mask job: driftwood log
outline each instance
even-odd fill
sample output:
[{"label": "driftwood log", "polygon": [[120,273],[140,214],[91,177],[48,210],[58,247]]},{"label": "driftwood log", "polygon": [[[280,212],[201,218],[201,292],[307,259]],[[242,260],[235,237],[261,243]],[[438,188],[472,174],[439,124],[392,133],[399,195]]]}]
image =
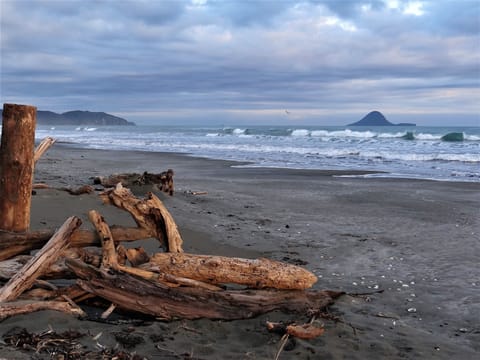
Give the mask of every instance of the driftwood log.
[{"label": "driftwood log", "polygon": [[56,140],[54,138],[50,137],[45,137],[42,141],[35,149],[34,156],[34,163],[36,163],[47,150],[54,144]]},{"label": "driftwood log", "polygon": [[0,321],[6,318],[16,315],[31,313],[36,311],[45,310],[53,310],[62,312],[70,314],[79,317],[85,317],[86,315],[84,311],[79,307],[72,303],[67,301],[14,301],[16,302],[0,303]]},{"label": "driftwood log", "polygon": [[305,313],[312,310],[317,311],[331,304],[333,300],[343,294],[342,292],[327,291],[269,290],[237,290],[211,291],[194,287],[182,287],[172,288],[127,274],[122,272],[114,271],[105,272],[78,261],[68,259],[65,264],[81,279],[76,282],[82,289],[108,300],[123,309],[153,316],[166,320],[172,320],[177,318],[190,319],[206,318],[231,320],[251,318],[275,310]]},{"label": "driftwood log", "polygon": [[114,241],[113,236],[109,227],[102,216],[95,210],[91,210],[88,215],[90,220],[95,227],[99,236],[101,240],[103,252],[101,267],[104,269],[118,269],[118,260],[117,255],[115,249],[115,245]]},{"label": "driftwood log", "polygon": [[167,170],[158,174],[154,174],[146,172],[142,174],[136,173],[130,173],[116,174],[106,177],[95,177],[93,181],[95,185],[98,184],[108,188],[115,187],[119,183],[126,187],[134,185],[153,185],[157,186],[159,190],[167,193],[172,196],[174,192],[174,184],[173,179],[174,173],[172,169]]},{"label": "driftwood log", "polygon": [[168,252],[183,252],[182,246],[183,241],[179,232],[176,224],[171,215],[159,198],[150,192],[147,195],[146,199],[139,199],[134,196],[129,189],[124,187],[119,182],[114,189],[110,189],[104,192],[100,195],[105,203],[111,204],[128,211],[133,217],[138,227],[149,231],[150,237],[154,237],[158,239]]},{"label": "driftwood log", "polygon": [[[101,249],[97,248],[91,248],[87,249],[81,248],[67,248],[61,252],[57,261],[52,264],[41,276],[42,279],[69,279],[73,277],[73,273],[65,266],[65,258],[77,259],[94,266],[99,267],[102,259]],[[31,255],[19,255],[6,260],[0,261],[0,280],[4,280],[7,281],[21,271],[25,264],[34,257]]]},{"label": "driftwood log", "polygon": [[149,262],[141,265],[142,269],[175,275],[214,284],[227,284],[232,283],[244,285],[253,288],[269,288],[297,290],[310,288],[317,281],[317,277],[310,272],[300,267],[263,258],[261,259],[247,259],[228,257],[204,255],[198,255],[182,253],[157,253],[151,257]]},{"label": "driftwood log", "polygon": [[69,238],[73,231],[81,225],[81,219],[74,217],[70,217],[54,235],[46,245],[29,261],[25,264],[23,268],[4,285],[0,290],[0,303],[6,301],[14,300],[25,290],[31,287],[37,278],[47,271],[52,264],[56,261],[61,251],[67,247]]},{"label": "driftwood log", "polygon": [[[20,254],[28,252],[32,250],[39,249],[47,243],[49,239],[53,236],[55,230],[42,230],[20,234],[16,233],[0,231],[0,261],[8,259]],[[152,233],[148,229],[142,228],[115,226],[110,227],[114,239],[116,243],[124,241],[133,241],[150,238]],[[78,229],[70,236],[70,247],[101,246],[101,241],[99,236],[95,231]]]}]

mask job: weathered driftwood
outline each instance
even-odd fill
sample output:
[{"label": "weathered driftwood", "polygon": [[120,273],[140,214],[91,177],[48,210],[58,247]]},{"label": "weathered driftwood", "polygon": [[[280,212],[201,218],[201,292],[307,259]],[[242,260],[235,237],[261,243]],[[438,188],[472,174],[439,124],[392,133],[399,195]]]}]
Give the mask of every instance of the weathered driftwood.
[{"label": "weathered driftwood", "polygon": [[54,292],[54,299],[59,300],[67,298],[77,303],[81,302],[88,299],[95,297],[96,296],[80,288],[77,284],[74,284],[69,286],[60,288]]},{"label": "weathered driftwood", "polygon": [[198,281],[189,279],[185,279],[164,273],[160,274],[140,269],[125,266],[118,262],[119,256],[116,251],[114,241],[108,225],[97,211],[93,210],[89,212],[89,218],[95,227],[102,241],[102,250],[103,255],[102,260],[102,269],[107,270],[114,269],[138,276],[148,280],[161,283],[166,286],[171,287],[182,285],[196,286],[212,290],[221,290],[218,287]]},{"label": "weathered driftwood", "polygon": [[89,194],[94,192],[94,188],[92,186],[88,185],[84,185],[74,189],[67,187],[62,188],[61,190],[63,190],[67,192],[71,195],[76,195]]},{"label": "weathered driftwood", "polygon": [[[17,255],[33,250],[38,249],[45,245],[49,239],[53,236],[55,230],[42,230],[20,234],[16,233],[0,231],[0,261],[11,258]],[[146,229],[140,228],[116,226],[115,225],[110,227],[113,236],[116,242],[127,241],[134,241],[144,239],[151,237],[150,232]],[[97,246],[101,245],[100,239],[96,231],[78,229],[71,235],[70,244],[71,247],[76,247]]]},{"label": "weathered driftwood", "polygon": [[[135,227],[126,227],[114,225],[109,227],[113,237],[116,243],[124,241],[128,242],[133,241],[145,239],[152,237],[149,230],[147,229]],[[73,233],[71,240],[71,246],[74,247],[97,246],[101,245],[101,240],[97,232],[88,230],[78,230]]]},{"label": "weathered driftwood", "polygon": [[320,336],[324,334],[325,330],[323,327],[320,327],[313,324],[305,324],[299,325],[293,324],[286,327],[286,333],[292,336],[302,339],[313,339]]},{"label": "weathered driftwood", "polygon": [[172,288],[121,272],[113,271],[106,273],[76,260],[67,259],[66,263],[81,280],[76,281],[81,288],[105,299],[124,309],[149,315],[168,320],[179,318],[186,319],[192,319],[203,318],[228,320],[249,318],[275,310],[304,313],[310,310],[319,310],[332,303],[334,299],[344,293],[331,291],[265,290],[239,290],[211,291],[194,287],[182,287]]},{"label": "weathered driftwood", "polygon": [[137,267],[142,264],[149,262],[150,257],[145,251],[142,247],[135,248],[131,248],[127,249],[122,244],[116,247],[118,263],[121,265],[125,265],[128,260],[133,267]]},{"label": "weathered driftwood", "polygon": [[33,185],[33,189],[48,189],[51,187],[48,184],[44,183],[34,183]]},{"label": "weathered driftwood", "polygon": [[323,326],[319,326],[312,322],[304,324],[299,325],[294,323],[290,324],[285,324],[281,322],[273,322],[267,321],[266,325],[269,332],[275,333],[283,335],[290,335],[298,338],[305,339],[312,339],[321,336],[325,331]]},{"label": "weathered driftwood", "polygon": [[103,217],[95,210],[91,210],[88,215],[90,220],[95,227],[98,234],[101,240],[103,252],[102,262],[101,266],[106,269],[112,268],[117,270],[118,266],[117,255],[115,249],[115,245],[113,236],[108,225],[105,221]]},{"label": "weathered driftwood", "polygon": [[118,266],[118,270],[131,275],[156,283],[162,284],[163,286],[170,287],[188,286],[215,291],[223,290],[223,289],[215,285],[192,279],[175,276],[167,273],[163,273],[153,272],[137,268],[125,266]]},{"label": "weathered driftwood", "polygon": [[0,289],[0,302],[15,300],[23,291],[31,287],[35,280],[45,272],[57,259],[62,250],[66,248],[68,245],[69,238],[73,231],[81,225],[81,220],[76,217],[69,217],[62,226],[53,236],[49,241],[32,259],[25,264],[21,271],[16,274]]},{"label": "weathered driftwood", "polygon": [[310,272],[300,267],[267,259],[247,259],[205,255],[198,255],[182,253],[158,253],[153,255],[148,263],[141,265],[142,269],[161,272],[215,284],[226,284],[231,283],[240,284],[255,288],[297,289],[297,290],[309,288],[317,281],[317,277]]},{"label": "weathered driftwood", "polygon": [[30,216],[32,185],[34,165],[34,143],[36,120],[36,108],[32,106],[11,104],[4,104],[3,111],[3,118],[0,151],[0,229],[8,231],[19,232],[24,232],[28,231],[30,224]]},{"label": "weathered driftwood", "polygon": [[[67,248],[60,253],[59,259],[48,268],[42,276],[45,279],[68,279],[72,277],[72,272],[64,265],[64,259],[67,258],[78,259],[86,263],[98,267],[101,261],[101,253],[95,248],[86,249],[82,248]],[[34,257],[31,255],[19,255],[6,260],[0,261],[0,280],[8,280],[21,270],[24,265]]]},{"label": "weathered driftwood", "polygon": [[[67,258],[77,259],[89,264],[96,266],[98,266],[101,255],[95,256],[88,251],[83,249],[67,249],[59,255],[59,259],[48,268],[41,276],[42,279],[68,279],[72,278],[72,272],[64,265],[64,259]],[[12,258],[0,262],[0,280],[7,281],[17,274],[34,256],[28,255],[19,255]]]},{"label": "weathered driftwood", "polygon": [[53,230],[43,230],[26,233],[18,233],[3,231],[0,230],[0,261],[7,259],[31,250],[41,248],[53,236],[54,232]]},{"label": "weathered driftwood", "polygon": [[54,138],[50,137],[45,137],[42,141],[35,149],[34,156],[34,163],[36,163],[47,150],[54,144],[56,140]]},{"label": "weathered driftwood", "polygon": [[8,259],[0,262],[0,280],[8,280],[16,274],[32,257],[28,255],[20,255],[13,258]]},{"label": "weathered driftwood", "polygon": [[145,263],[149,262],[150,258],[150,257],[141,246],[140,248],[134,248],[126,249],[126,256],[128,260],[132,265],[132,266],[136,267]]},{"label": "weathered driftwood", "polygon": [[80,317],[87,316],[82,309],[69,302],[65,301],[38,301],[34,302],[28,301],[16,301],[14,302],[8,302],[0,303],[0,320],[4,320],[6,318],[17,315],[31,313],[36,311],[45,310],[53,310],[68,313],[75,316]]},{"label": "weathered driftwood", "polygon": [[33,300],[37,301],[44,300],[51,300],[56,297],[55,295],[55,291],[42,288],[33,288],[29,290],[28,290],[21,294],[17,300]]},{"label": "weathered driftwood", "polygon": [[146,172],[142,174],[136,173],[128,173],[116,174],[105,177],[95,177],[93,181],[95,184],[99,184],[105,187],[115,187],[119,183],[126,187],[133,185],[155,185],[162,191],[173,195],[174,189],[173,177],[174,173],[171,168],[166,171],[158,174],[154,174]]},{"label": "weathered driftwood", "polygon": [[113,189],[109,189],[100,195],[105,203],[109,203],[126,210],[130,213],[139,227],[148,231],[151,237],[156,237],[169,252],[183,252],[182,246],[183,242],[176,224],[171,215],[159,198],[152,193],[148,193],[146,199],[139,199],[134,196],[129,189],[124,187],[120,183]]}]

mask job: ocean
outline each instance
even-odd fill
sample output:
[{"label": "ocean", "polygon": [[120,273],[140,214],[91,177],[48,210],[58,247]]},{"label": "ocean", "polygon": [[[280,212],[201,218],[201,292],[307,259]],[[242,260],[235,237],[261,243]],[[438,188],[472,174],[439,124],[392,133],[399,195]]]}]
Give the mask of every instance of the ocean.
[{"label": "ocean", "polygon": [[238,166],[313,169],[372,170],[381,173],[368,175],[364,177],[388,177],[426,179],[445,181],[457,181],[480,182],[480,127],[308,127],[278,126],[214,127],[140,125],[136,126],[112,126],[106,127],[38,126],[35,137],[39,140],[51,135],[60,142],[69,143],[74,146],[101,149],[139,150],[157,152],[180,152],[202,157],[249,162]]}]

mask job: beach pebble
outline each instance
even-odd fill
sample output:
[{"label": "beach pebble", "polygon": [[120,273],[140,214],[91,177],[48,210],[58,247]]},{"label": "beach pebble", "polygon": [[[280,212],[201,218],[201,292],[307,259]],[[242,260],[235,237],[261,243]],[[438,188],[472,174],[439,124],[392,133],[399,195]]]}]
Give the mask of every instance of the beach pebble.
[{"label": "beach pebble", "polygon": [[418,309],[411,307],[413,308],[408,308],[407,311],[411,313],[415,313],[417,310]]}]

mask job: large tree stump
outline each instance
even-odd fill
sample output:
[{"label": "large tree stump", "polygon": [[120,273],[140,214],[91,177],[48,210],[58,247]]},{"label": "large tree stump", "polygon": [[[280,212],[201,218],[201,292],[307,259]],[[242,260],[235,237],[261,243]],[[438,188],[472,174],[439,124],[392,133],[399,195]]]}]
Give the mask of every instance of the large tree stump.
[{"label": "large tree stump", "polygon": [[36,107],[26,105],[4,104],[3,111],[3,120],[0,150],[0,229],[15,232],[24,232],[28,230],[30,225],[30,215],[31,197],[34,163],[34,147],[36,119]]}]

